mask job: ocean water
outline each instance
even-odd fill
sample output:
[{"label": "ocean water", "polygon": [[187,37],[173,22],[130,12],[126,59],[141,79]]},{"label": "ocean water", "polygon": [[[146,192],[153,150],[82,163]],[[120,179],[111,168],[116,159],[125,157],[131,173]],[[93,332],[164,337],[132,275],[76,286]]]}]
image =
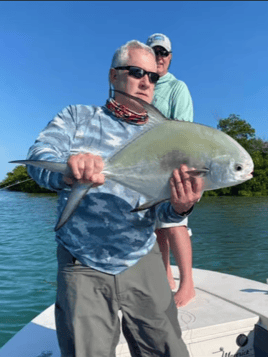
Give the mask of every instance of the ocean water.
[{"label": "ocean water", "polygon": [[[27,323],[55,301],[56,289],[56,244],[54,240],[54,226],[56,222],[56,196],[20,193],[1,190],[0,195],[0,320],[0,347]],[[268,197],[252,198],[232,197],[214,198],[204,198],[197,204],[193,213],[189,219],[189,225],[193,232],[192,240],[193,252],[193,266],[197,268],[212,270],[232,274],[259,281],[265,283],[268,275]]]}]

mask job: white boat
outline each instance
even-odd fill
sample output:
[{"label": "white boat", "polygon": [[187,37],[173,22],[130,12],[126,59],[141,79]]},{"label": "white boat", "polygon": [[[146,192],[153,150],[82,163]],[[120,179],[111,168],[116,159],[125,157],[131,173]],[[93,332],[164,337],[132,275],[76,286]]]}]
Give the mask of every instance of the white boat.
[{"label": "white boat", "polygon": [[[196,294],[196,298],[185,307],[178,309],[178,317],[182,331],[182,336],[187,346],[191,357],[268,357],[268,285],[258,282],[230,275],[198,269],[193,269]],[[0,357],[60,357],[60,351],[57,343],[54,316],[54,305],[52,305],[35,318],[4,345],[0,350]],[[131,357],[127,345],[122,333],[116,351],[116,357]],[[173,265],[174,279],[179,283],[178,269]]]}]

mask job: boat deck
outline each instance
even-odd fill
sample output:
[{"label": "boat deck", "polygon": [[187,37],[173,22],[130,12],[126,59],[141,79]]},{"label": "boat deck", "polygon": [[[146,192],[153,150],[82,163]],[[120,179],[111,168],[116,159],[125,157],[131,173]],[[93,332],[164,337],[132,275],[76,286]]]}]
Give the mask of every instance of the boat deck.
[{"label": "boat deck", "polygon": [[[268,285],[230,275],[197,269],[193,269],[196,293],[196,298],[185,307],[178,309],[178,317],[182,331],[182,336],[188,348],[191,357],[214,357],[231,356],[268,357]],[[0,351],[0,357],[60,357],[56,336],[54,316],[54,305],[52,305],[28,324],[7,343]],[[256,323],[266,336],[267,346],[262,346],[262,350],[267,348],[262,356],[254,353],[254,340]],[[128,346],[122,333],[116,351],[116,357],[130,357]],[[179,276],[177,267],[172,267],[175,280],[179,285]],[[238,341],[241,345],[247,339],[246,346],[239,346]]]}]

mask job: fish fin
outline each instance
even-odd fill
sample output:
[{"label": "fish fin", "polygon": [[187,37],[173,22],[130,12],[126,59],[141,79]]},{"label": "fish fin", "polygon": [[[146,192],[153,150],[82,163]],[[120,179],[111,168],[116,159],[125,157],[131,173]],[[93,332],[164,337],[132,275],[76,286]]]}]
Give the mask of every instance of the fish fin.
[{"label": "fish fin", "polygon": [[166,199],[158,200],[159,201],[154,200],[146,202],[146,203],[139,206],[132,210],[130,211],[133,212],[137,212],[151,208],[161,203],[169,200],[171,198],[164,198]]},{"label": "fish fin", "polygon": [[168,119],[156,108],[152,105],[137,97],[135,97],[129,94],[122,91],[116,90],[114,90],[114,91],[124,95],[129,98],[139,103],[147,113],[149,117],[149,122],[147,125],[151,126],[157,124],[163,123],[164,121],[168,121]]},{"label": "fish fin", "polygon": [[[110,172],[110,165],[112,165],[118,154],[120,154],[124,149],[142,136],[147,132],[148,132],[156,127],[169,124],[171,121],[164,117],[162,113],[156,108],[152,105],[139,98],[133,96],[127,93],[123,92],[119,90],[114,90],[114,91],[123,95],[129,98],[142,106],[143,110],[144,110],[148,113],[149,119],[149,120],[144,127],[143,131],[135,133],[137,134],[133,136],[132,136],[130,140],[126,142],[123,146],[118,148],[106,161],[105,170],[108,170],[105,172]],[[176,122],[180,122],[182,121],[176,120]]]},{"label": "fish fin", "polygon": [[[82,184],[76,181],[73,186],[68,200],[66,205],[59,219],[57,225],[56,223],[55,231],[59,230],[69,219],[78,206],[93,184]],[[37,167],[46,169],[53,172],[58,172],[70,177],[72,177],[71,170],[66,163],[60,163],[47,161],[37,160],[16,160],[9,163],[17,163],[27,165],[31,165]]]},{"label": "fish fin", "polygon": [[46,169],[53,172],[58,172],[63,174],[67,176],[71,176],[71,170],[67,164],[65,163],[56,162],[37,160],[18,160],[14,161],[10,161],[9,163],[17,163],[25,165],[30,165],[41,168]]},{"label": "fish fin", "polygon": [[124,95],[135,101],[141,105],[147,112],[149,116],[149,120],[146,124],[142,132],[137,132],[136,135],[133,135],[130,140],[126,142],[123,146],[118,148],[106,161],[105,170],[109,171],[110,170],[110,166],[117,156],[119,154],[128,146],[146,133],[156,127],[164,124],[170,122],[170,120],[169,120],[163,116],[161,112],[153,106],[149,104],[141,99],[130,95],[124,92],[118,90],[114,90],[114,91]]},{"label": "fish fin", "polygon": [[76,181],[72,187],[72,190],[66,205],[55,227],[55,231],[59,230],[69,219],[76,209],[93,184],[82,184],[77,181]]},{"label": "fish fin", "polygon": [[210,170],[206,168],[202,169],[200,169],[190,170],[186,171],[186,173],[193,177],[205,177],[208,173]]}]

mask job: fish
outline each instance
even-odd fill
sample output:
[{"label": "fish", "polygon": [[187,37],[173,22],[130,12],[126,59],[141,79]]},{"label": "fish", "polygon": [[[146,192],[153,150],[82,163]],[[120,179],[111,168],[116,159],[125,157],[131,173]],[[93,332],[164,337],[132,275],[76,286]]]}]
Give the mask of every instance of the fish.
[{"label": "fish", "polygon": [[[136,135],[104,162],[104,168],[102,172],[106,178],[131,189],[145,196],[146,202],[140,206],[133,209],[133,212],[148,209],[162,202],[169,200],[171,196],[169,180],[174,169],[179,168],[183,163],[190,169],[186,172],[193,177],[202,177],[204,182],[203,191],[212,190],[236,185],[244,182],[252,178],[254,166],[252,158],[240,144],[224,132],[202,124],[168,119],[156,108],[141,99],[118,90],[116,91],[129,99],[129,108],[133,104],[137,108],[147,112],[149,120],[144,129]],[[55,231],[59,230],[68,220],[92,186],[92,184],[86,184],[75,181],[65,207],[55,227]],[[67,163],[61,163],[46,161],[22,160],[11,161],[11,162],[39,167],[54,172],[59,172],[68,177],[72,177],[72,173]]]}]

